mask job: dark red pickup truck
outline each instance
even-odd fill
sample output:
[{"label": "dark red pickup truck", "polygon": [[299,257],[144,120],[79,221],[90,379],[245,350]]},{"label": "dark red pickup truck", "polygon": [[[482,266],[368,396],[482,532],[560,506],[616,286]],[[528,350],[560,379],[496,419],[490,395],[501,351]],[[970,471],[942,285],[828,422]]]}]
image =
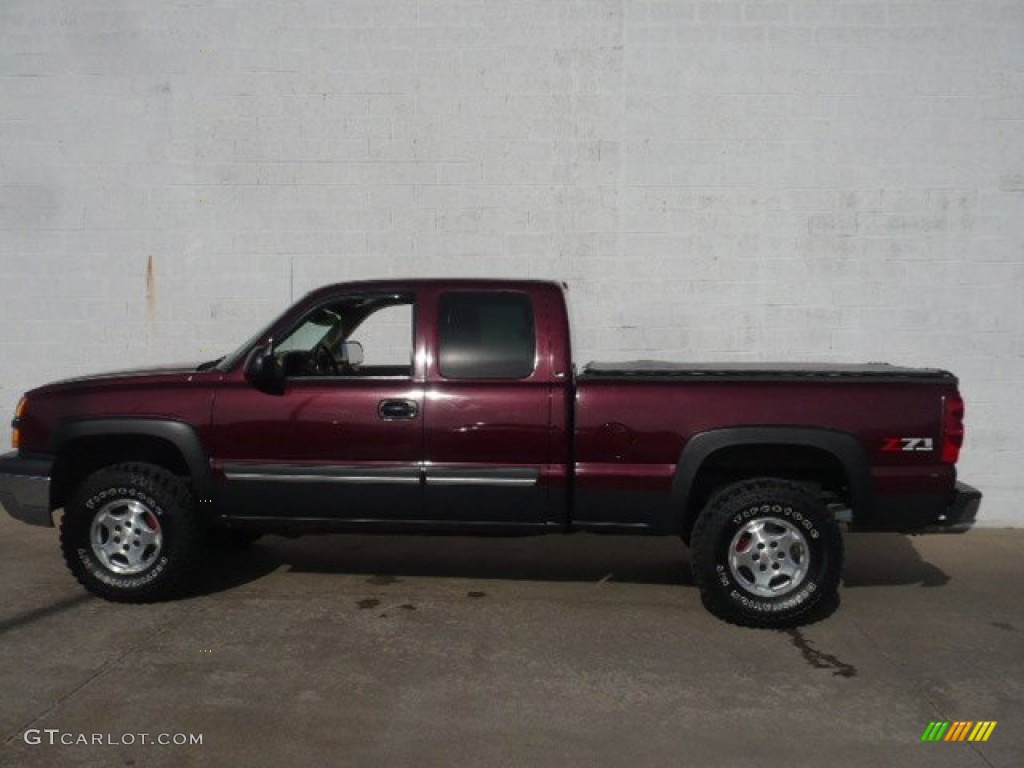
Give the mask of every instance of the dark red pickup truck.
[{"label": "dark red pickup truck", "polygon": [[691,546],[694,575],[706,605],[719,616],[744,625],[781,626],[801,620],[837,593],[843,557],[840,524],[866,531],[966,530],[974,521],[981,494],[956,480],[955,465],[963,438],[963,406],[954,376],[944,371],[871,365],[751,365],[595,364],[574,370],[564,287],[540,281],[414,280],[351,283],[325,287],[308,295],[230,356],[196,367],[130,372],[63,381],[31,391],[20,401],[14,422],[15,452],[0,458],[0,499],[11,515],[29,523],[52,526],[52,511],[61,508],[61,547],[71,571],[88,590],[111,600],[146,601],[179,593],[199,570],[210,547],[248,542],[264,531],[331,531],[518,534],[583,531],[679,536]]}]

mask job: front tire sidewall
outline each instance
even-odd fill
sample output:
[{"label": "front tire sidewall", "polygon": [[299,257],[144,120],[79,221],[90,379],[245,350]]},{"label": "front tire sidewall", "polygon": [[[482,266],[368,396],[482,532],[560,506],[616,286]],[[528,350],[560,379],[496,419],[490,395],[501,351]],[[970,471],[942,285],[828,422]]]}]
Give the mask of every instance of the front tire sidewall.
[{"label": "front tire sidewall", "polygon": [[[166,473],[155,471],[118,469],[101,470],[86,480],[67,509],[62,523],[61,542],[67,564],[80,583],[93,593],[110,600],[126,602],[145,602],[171,596],[181,585],[190,559],[188,549],[192,542],[189,534],[193,520],[187,497],[176,478]],[[93,551],[91,540],[93,520],[107,504],[121,500],[142,503],[159,521],[162,540],[160,550],[153,562],[137,573],[117,573],[106,566]]]}]

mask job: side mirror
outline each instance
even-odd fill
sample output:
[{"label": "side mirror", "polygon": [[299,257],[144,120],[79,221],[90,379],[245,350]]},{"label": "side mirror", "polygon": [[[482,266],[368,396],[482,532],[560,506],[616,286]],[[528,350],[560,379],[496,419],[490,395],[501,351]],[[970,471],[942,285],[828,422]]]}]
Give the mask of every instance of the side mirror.
[{"label": "side mirror", "polygon": [[357,341],[346,341],[341,344],[340,350],[342,362],[354,367],[361,365],[365,359],[364,350],[362,344]]},{"label": "side mirror", "polygon": [[244,373],[247,380],[259,389],[278,390],[282,388],[284,380],[284,373],[279,359],[275,356],[272,343],[255,347],[249,355],[244,366]]}]

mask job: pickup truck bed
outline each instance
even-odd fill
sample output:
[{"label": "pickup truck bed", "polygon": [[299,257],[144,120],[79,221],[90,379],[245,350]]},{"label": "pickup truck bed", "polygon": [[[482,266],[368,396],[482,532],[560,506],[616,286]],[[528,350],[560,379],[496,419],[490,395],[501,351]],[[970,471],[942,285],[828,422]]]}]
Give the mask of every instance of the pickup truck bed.
[{"label": "pickup truck bed", "polygon": [[[627,364],[590,364],[577,379],[576,414],[576,524],[582,527],[613,526],[624,508],[631,510],[628,525],[688,536],[698,513],[714,490],[735,477],[783,472],[789,478],[821,485],[831,492],[833,500],[852,509],[848,520],[855,529],[911,531],[941,524],[956,494],[955,467],[941,458],[938,412],[945,398],[956,399],[956,377],[945,371],[884,365],[789,365],[733,364],[709,366],[646,362]],[[628,419],[623,417],[623,402],[629,400]]]}]

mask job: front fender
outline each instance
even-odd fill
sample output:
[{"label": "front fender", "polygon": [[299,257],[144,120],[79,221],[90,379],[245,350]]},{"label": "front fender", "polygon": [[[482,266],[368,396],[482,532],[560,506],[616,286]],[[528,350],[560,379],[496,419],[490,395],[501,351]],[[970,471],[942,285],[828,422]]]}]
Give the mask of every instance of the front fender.
[{"label": "front fender", "polygon": [[211,499],[214,491],[213,476],[208,455],[197,432],[191,425],[184,422],[168,419],[119,417],[78,420],[62,423],[53,431],[49,443],[50,454],[58,456],[65,447],[82,438],[129,436],[158,438],[171,444],[180,452],[189,470],[193,486],[200,499]]}]

